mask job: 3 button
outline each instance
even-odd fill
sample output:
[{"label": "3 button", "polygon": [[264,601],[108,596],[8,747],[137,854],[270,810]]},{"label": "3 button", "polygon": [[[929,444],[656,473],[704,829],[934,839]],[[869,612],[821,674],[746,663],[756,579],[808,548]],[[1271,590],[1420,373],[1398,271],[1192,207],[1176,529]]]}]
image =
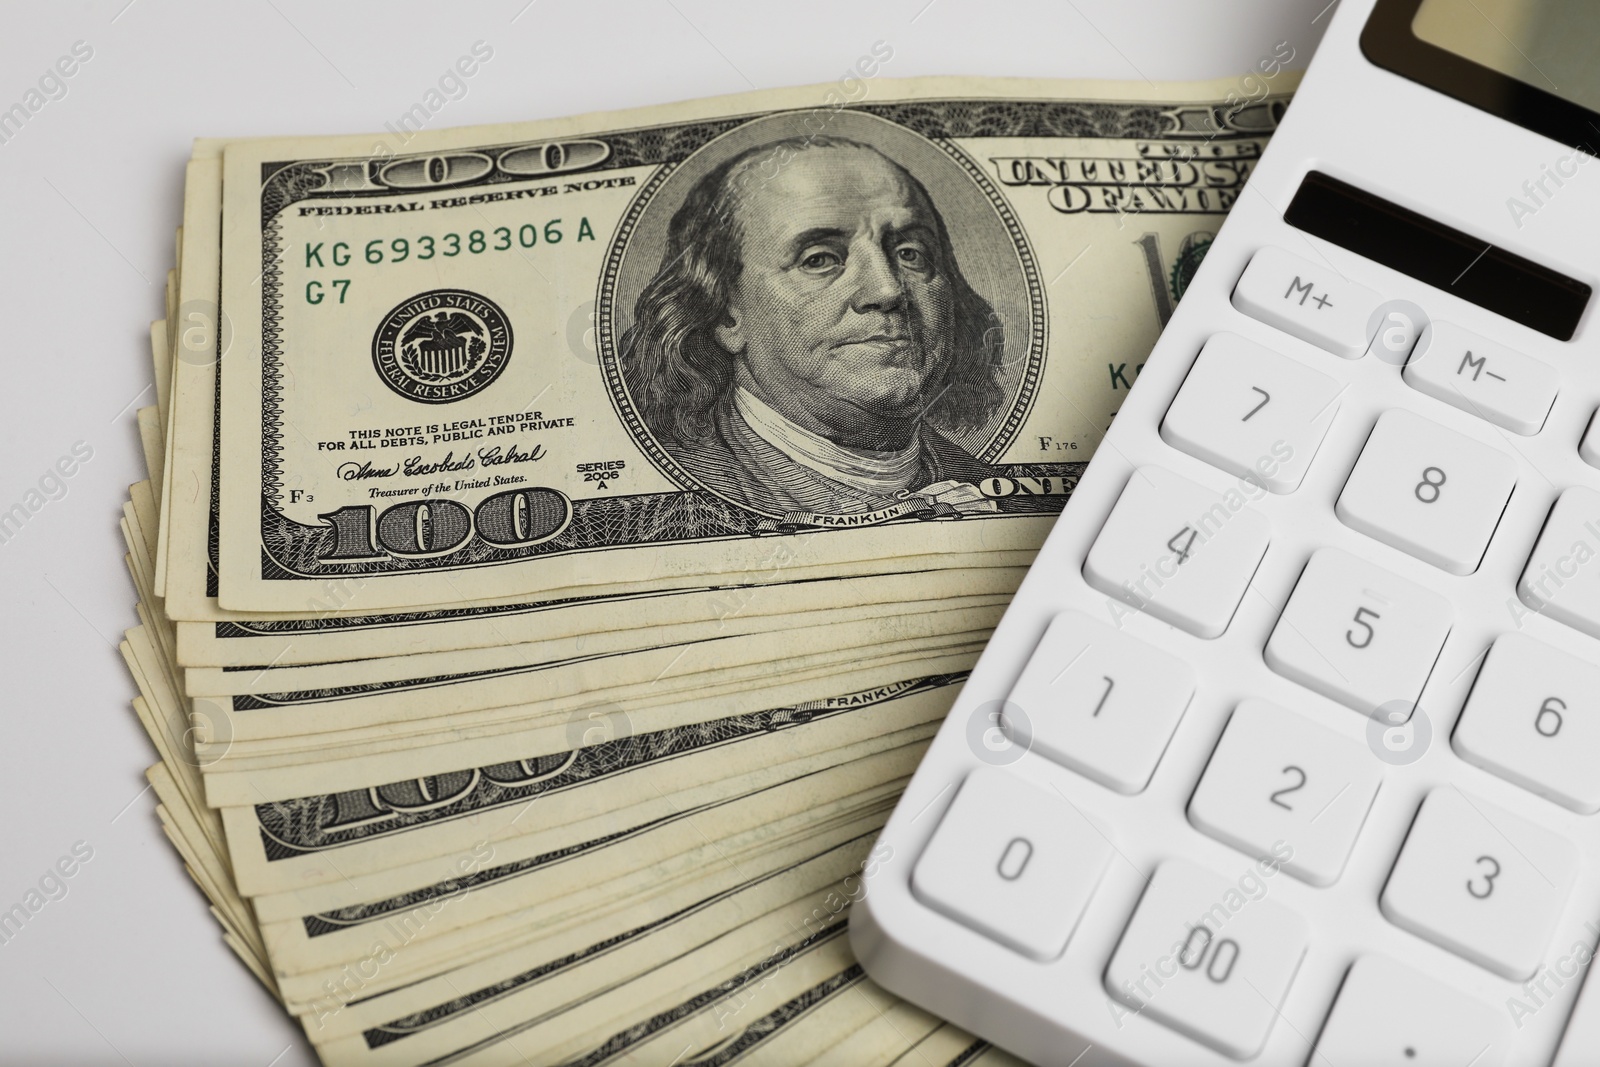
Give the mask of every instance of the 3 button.
[{"label": "3 button", "polygon": [[1423,802],[1380,900],[1382,911],[1392,922],[1512,981],[1524,981],[1537,971],[1577,874],[1577,848],[1559,834],[1449,786],[1435,788]]}]

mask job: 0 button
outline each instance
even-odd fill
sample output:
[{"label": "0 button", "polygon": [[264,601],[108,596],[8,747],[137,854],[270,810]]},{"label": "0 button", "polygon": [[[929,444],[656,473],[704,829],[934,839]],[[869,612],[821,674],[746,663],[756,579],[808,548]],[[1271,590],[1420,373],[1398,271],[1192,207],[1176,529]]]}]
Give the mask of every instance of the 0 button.
[{"label": "0 button", "polygon": [[1111,848],[1105,837],[1064,797],[1024,781],[1007,770],[982,766],[969,774],[912,873],[912,891],[925,905],[1011,949],[1041,962],[1059,957],[1110,860]]}]

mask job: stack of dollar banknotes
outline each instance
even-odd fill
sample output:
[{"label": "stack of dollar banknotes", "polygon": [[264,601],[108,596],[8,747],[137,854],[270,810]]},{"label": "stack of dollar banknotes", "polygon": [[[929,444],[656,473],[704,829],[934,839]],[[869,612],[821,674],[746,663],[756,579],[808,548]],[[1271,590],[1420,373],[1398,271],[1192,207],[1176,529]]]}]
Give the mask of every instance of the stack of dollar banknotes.
[{"label": "stack of dollar banknotes", "polygon": [[874,986],[850,954],[847,917],[884,861],[874,839],[1283,111],[1294,76],[1277,71],[1201,86],[878,77],[868,62],[837,84],[558,121],[359,136],[195,142],[165,317],[151,327],[157,403],[137,414],[150,478],[133,486],[123,525],[141,618],[121,647],[140,691],[133,707],[160,755],[148,772],[162,823],[234,950],[331,1064],[1002,1064],[1005,1054]]}]

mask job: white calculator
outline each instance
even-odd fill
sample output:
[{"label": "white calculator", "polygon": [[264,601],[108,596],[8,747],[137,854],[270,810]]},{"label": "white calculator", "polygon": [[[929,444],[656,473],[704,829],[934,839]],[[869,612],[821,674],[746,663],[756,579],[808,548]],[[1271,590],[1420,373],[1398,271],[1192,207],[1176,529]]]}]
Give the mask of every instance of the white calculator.
[{"label": "white calculator", "polygon": [[1600,980],[1588,975],[1600,927],[1600,332],[1592,296],[1600,261],[1600,4],[1590,0],[1344,0],[1287,114],[882,836],[864,898],[853,907],[851,941],[868,974],[889,990],[1036,1064],[1522,1065],[1600,1063]]}]

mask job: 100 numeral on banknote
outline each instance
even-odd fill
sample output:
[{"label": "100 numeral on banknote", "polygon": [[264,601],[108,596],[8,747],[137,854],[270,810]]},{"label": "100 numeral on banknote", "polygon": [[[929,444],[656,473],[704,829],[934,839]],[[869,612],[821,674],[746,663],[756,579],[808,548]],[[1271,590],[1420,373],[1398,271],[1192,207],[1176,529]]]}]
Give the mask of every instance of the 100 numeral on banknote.
[{"label": "100 numeral on banknote", "polygon": [[938,96],[902,82],[884,100],[840,109],[799,106],[803,92],[775,94],[738,116],[683,108],[606,118],[618,129],[584,129],[580,121],[418,136],[415,154],[377,158],[363,139],[315,143],[315,159],[296,154],[294,141],[231,145],[226,154],[223,299],[234,326],[234,353],[221,364],[221,602],[236,609],[297,610],[318,582],[359,575],[368,606],[419,605],[570,587],[737,572],[771,561],[771,537],[789,538],[807,564],[1037,545],[1136,372],[1099,356],[1151,343],[1282,111],[1280,97],[1243,107],[1027,98],[951,98],[947,81]]}]

